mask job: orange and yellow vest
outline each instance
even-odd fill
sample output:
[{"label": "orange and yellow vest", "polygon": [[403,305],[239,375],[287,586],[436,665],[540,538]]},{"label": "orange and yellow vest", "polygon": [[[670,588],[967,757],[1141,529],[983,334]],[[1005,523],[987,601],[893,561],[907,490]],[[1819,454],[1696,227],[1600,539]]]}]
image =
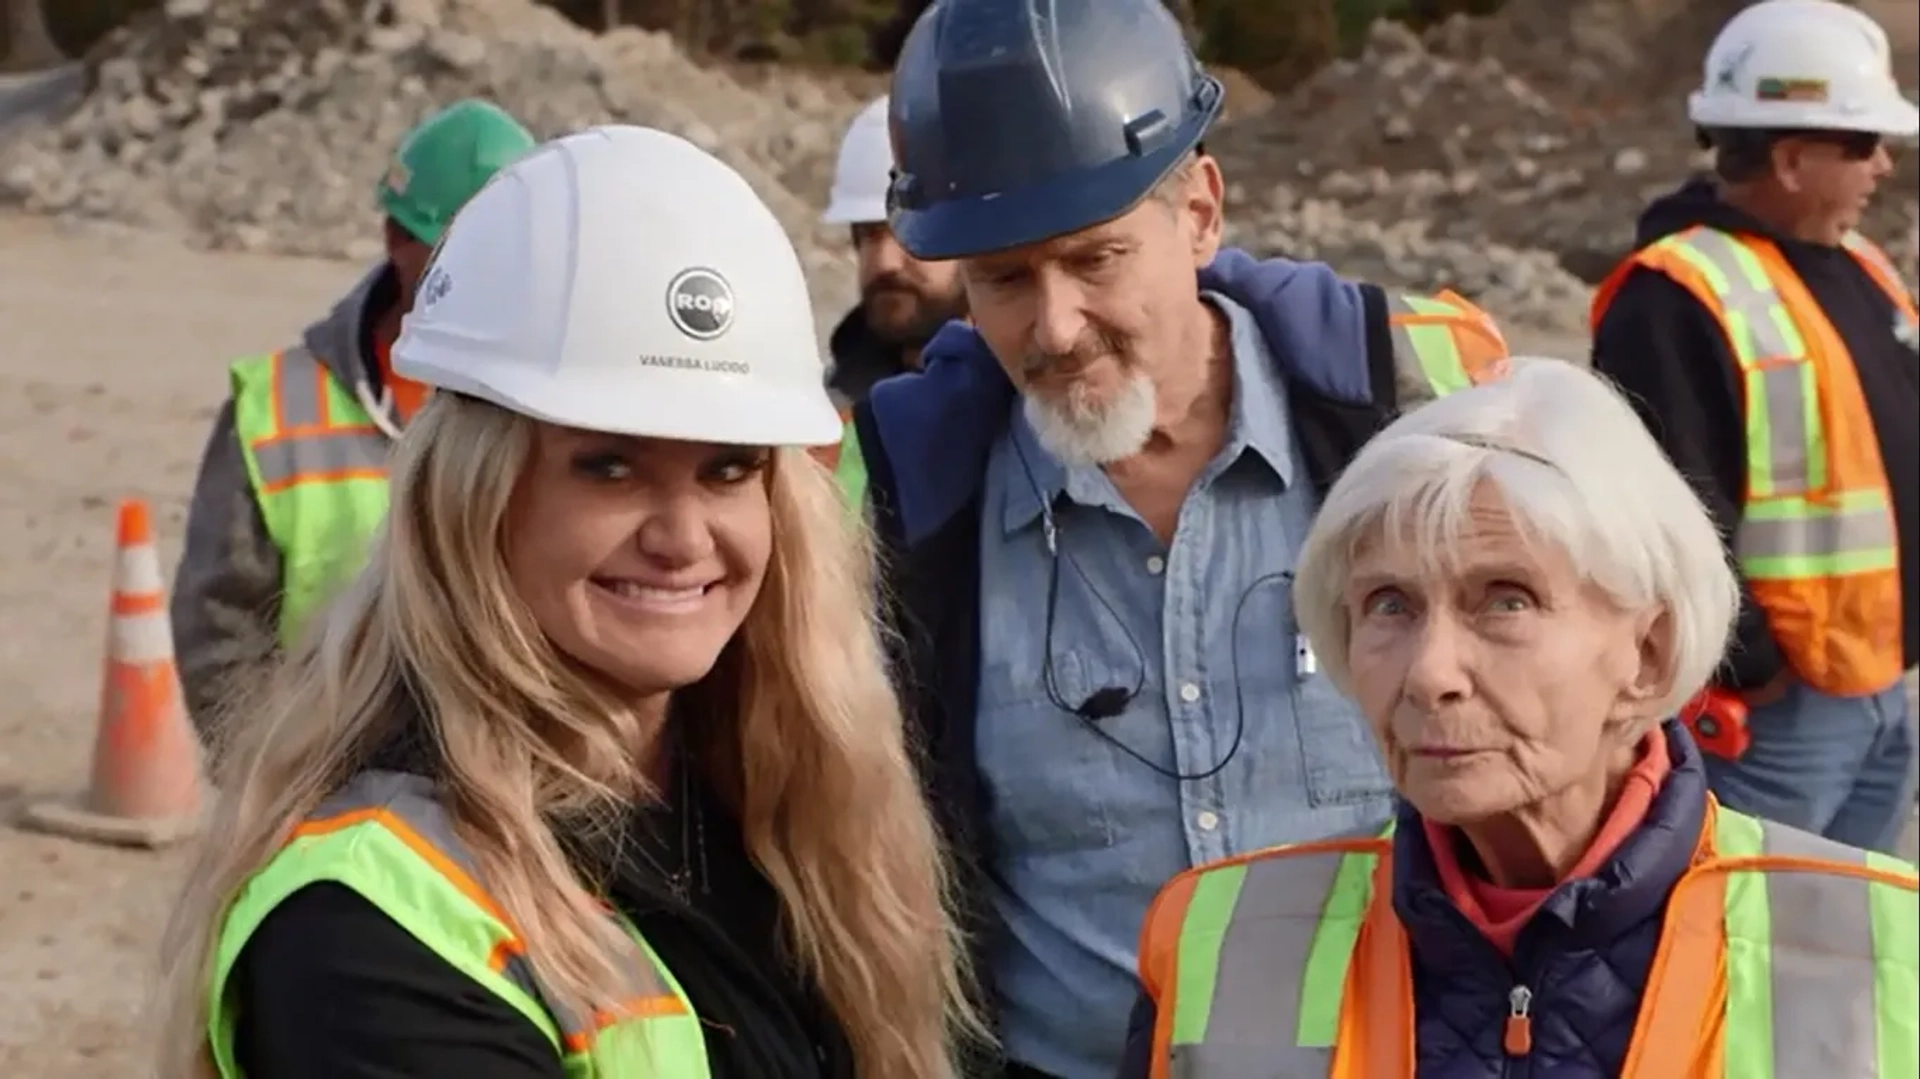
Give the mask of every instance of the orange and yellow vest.
[{"label": "orange and yellow vest", "polygon": [[[1797,677],[1818,690],[1843,697],[1882,692],[1900,679],[1904,659],[1897,535],[1886,471],[1854,362],[1841,336],[1773,242],[1758,236],[1696,227],[1667,237],[1633,254],[1602,284],[1594,300],[1591,322],[1596,331],[1624,278],[1638,266],[1661,272],[1685,287],[1721,324],[1731,348],[1745,402],[1746,495],[1732,547],[1743,575]],[[1920,315],[1885,253],[1856,233],[1845,244],[1912,327],[1920,327]]]},{"label": "orange and yellow vest", "polygon": [[[1911,866],[1710,804],[1693,865],[1674,887],[1642,999],[1622,1079],[1832,1079],[1920,1074],[1920,885]],[[1413,977],[1407,936],[1392,907],[1392,829],[1386,835],[1285,846],[1196,867],[1170,881],[1149,910],[1140,946],[1140,978],[1156,1006],[1152,1079],[1244,1079],[1249,1076],[1412,1079],[1417,1061]]]},{"label": "orange and yellow vest", "polygon": [[677,980],[630,922],[612,915],[632,944],[630,957],[637,995],[595,1015],[578,1014],[559,1003],[543,984],[514,923],[482,884],[476,863],[433,785],[418,775],[369,770],[356,775],[296,827],[281,850],[244,885],[224,917],[213,955],[208,1046],[220,1079],[244,1079],[236,1055],[237,1009],[232,976],[238,959],[260,924],[287,898],[311,884],[329,882],[349,888],[402,927],[448,964],[527,1018],[545,1036],[567,1079],[711,1079],[702,1023]]},{"label": "orange and yellow vest", "polygon": [[275,635],[282,646],[290,645],[309,619],[365,562],[370,542],[384,521],[388,506],[388,463],[392,443],[358,399],[318,359],[302,347],[238,361],[230,369],[235,430],[266,531],[282,558],[282,590]]}]

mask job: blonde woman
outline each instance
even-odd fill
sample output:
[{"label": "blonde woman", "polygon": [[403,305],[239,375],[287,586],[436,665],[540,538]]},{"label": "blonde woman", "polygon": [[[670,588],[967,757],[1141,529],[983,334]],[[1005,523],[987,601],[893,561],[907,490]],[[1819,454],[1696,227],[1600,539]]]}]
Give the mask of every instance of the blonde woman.
[{"label": "blonde woman", "polygon": [[398,446],[389,519],[368,565],[244,719],[217,818],[167,937],[165,1078],[752,1079],[947,1076],[951,1035],[967,1022],[934,830],[920,796],[869,614],[869,561],[828,474],[797,448],[834,442],[839,424],[822,386],[802,268],[777,221],[736,173],[683,140],[648,129],[606,126],[552,142],[502,173],[454,221],[395,351],[396,369],[439,389]]}]

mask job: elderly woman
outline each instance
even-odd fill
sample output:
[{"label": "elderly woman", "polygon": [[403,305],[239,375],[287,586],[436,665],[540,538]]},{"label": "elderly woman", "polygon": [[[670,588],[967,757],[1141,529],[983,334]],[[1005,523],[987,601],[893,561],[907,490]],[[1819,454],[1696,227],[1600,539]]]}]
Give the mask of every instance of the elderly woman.
[{"label": "elderly woman", "polygon": [[1329,493],[1298,564],[1297,618],[1329,678],[1363,709],[1403,802],[1386,832],[1281,848],[1197,868],[1170,882],[1148,916],[1139,955],[1145,994],[1136,1015],[1127,1076],[1227,1079],[1551,1076],[1795,1079],[1913,1075],[1920,1066],[1920,911],[1912,867],[1717,807],[1689,732],[1671,718],[1719,662],[1736,606],[1736,589],[1715,528],[1624,402],[1596,377],[1563,362],[1518,360],[1509,379],[1459,393],[1405,415],[1368,445]]},{"label": "elderly woman", "polygon": [[801,449],[834,441],[840,428],[820,378],[811,306],[798,259],[776,218],[735,171],[683,140],[654,130],[609,126],[549,143],[500,173],[454,220],[395,351],[396,369],[437,389],[398,447],[389,517],[368,565],[249,709],[223,782],[221,806],[168,934],[162,1079],[833,1079],[950,1076],[949,1041],[966,1016],[935,831],[921,797],[871,616],[870,557],[829,475]]}]

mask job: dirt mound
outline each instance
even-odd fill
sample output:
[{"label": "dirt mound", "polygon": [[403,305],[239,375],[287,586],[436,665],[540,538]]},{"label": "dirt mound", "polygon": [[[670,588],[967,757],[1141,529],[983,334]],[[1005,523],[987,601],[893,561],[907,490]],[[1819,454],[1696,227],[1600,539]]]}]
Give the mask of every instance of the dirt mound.
[{"label": "dirt mound", "polygon": [[[1360,59],[1335,63],[1249,121],[1227,125],[1214,145],[1231,177],[1274,177],[1293,189],[1285,199],[1323,204],[1322,216],[1387,222],[1480,252],[1493,246],[1546,252],[1566,271],[1589,282],[1598,280],[1631,246],[1635,220],[1646,203],[1707,163],[1695,147],[1683,102],[1697,84],[1706,45],[1742,0],[1516,0],[1500,16],[1477,20],[1457,18],[1421,37],[1396,24],[1377,24]],[[1908,156],[1869,216],[1865,228],[1913,272],[1920,172]],[[1413,285],[1455,283],[1463,269],[1450,261],[1401,259]],[[1907,41],[1900,62],[1912,69],[1912,42]]]},{"label": "dirt mound", "polygon": [[[91,91],[75,111],[41,133],[0,149],[0,191],[37,211],[107,218],[179,232],[206,246],[313,255],[371,257],[378,248],[372,189],[404,131],[434,109],[467,94],[495,99],[543,138],[609,119],[654,126],[684,136],[730,162],[756,187],[795,237],[825,307],[851,302],[851,274],[841,236],[818,233],[817,217],[839,130],[861,102],[850,89],[830,83],[772,73],[750,91],[723,72],[694,65],[667,36],[629,29],[597,38],[526,0],[172,0],[165,9],[116,33],[95,56]],[[809,190],[791,191],[786,181],[803,179]]]}]

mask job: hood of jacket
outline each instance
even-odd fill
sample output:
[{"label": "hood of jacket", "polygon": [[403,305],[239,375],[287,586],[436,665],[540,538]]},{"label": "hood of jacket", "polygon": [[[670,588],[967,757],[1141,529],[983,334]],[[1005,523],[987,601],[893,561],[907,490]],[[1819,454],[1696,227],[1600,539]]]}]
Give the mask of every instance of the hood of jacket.
[{"label": "hood of jacket", "polygon": [[[931,533],[969,502],[982,479],[988,454],[1008,418],[1016,390],[975,328],[956,320],[945,325],[922,350],[922,370],[887,379],[873,387],[869,399],[876,429],[896,472],[898,512],[909,542]],[[1363,405],[1371,402],[1366,315],[1360,286],[1321,264],[1278,259],[1259,260],[1241,249],[1226,249],[1198,275],[1198,290],[1219,294],[1247,309],[1253,316],[1284,379],[1332,401]]]},{"label": "hood of jacket", "polygon": [[829,339],[829,352],[832,364],[827,377],[827,385],[838,407],[848,407],[866,397],[874,385],[888,378],[912,370],[904,361],[904,350],[884,341],[871,330],[861,306],[856,306],[836,325]]},{"label": "hood of jacket", "polygon": [[383,261],[365,273],[328,313],[304,328],[301,344],[374,416],[376,422],[389,437],[397,437],[400,425],[386,391],[378,360],[371,351],[371,324],[374,318],[397,299],[399,288],[397,273],[391,263]]},{"label": "hood of jacket", "polygon": [[1714,181],[1709,176],[1699,175],[1689,179],[1675,190],[1654,199],[1640,215],[1636,227],[1635,248],[1639,249],[1691,228],[1704,227],[1720,231],[1758,235],[1780,246],[1789,257],[1799,256],[1851,258],[1840,247],[1797,239],[1781,233],[1742,210],[1724,201]]}]

